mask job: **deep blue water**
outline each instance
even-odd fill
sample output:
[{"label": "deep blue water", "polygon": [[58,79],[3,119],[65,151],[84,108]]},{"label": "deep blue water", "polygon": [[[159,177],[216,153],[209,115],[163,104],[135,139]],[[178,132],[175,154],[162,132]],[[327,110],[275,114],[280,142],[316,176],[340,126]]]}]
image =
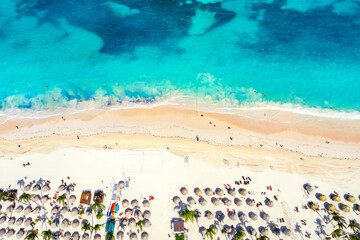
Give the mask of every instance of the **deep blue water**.
[{"label": "deep blue water", "polygon": [[239,106],[243,104],[251,105],[260,102],[284,104],[290,103],[308,107],[352,111],[360,111],[360,0],[354,0],[204,0],[192,1],[170,0],[115,0],[111,1],[89,0],[1,0],[0,7],[0,102],[2,109],[21,108],[39,110],[73,106],[72,101],[93,99],[107,105],[131,100],[144,99],[152,100],[175,94],[195,97],[223,105]]}]

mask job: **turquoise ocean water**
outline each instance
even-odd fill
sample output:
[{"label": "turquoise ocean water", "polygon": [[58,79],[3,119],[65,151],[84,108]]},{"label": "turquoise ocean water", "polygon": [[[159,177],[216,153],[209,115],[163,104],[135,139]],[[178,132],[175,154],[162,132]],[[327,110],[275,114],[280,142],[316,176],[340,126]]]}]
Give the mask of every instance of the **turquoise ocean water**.
[{"label": "turquoise ocean water", "polygon": [[115,0],[111,1],[97,0],[1,0],[0,8],[0,112],[10,113],[14,110],[37,111],[54,111],[59,108],[76,108],[82,102],[92,100],[102,106],[114,106],[132,102],[157,102],[174,97],[195,98],[224,107],[256,106],[260,103],[281,106],[299,106],[306,108],[353,112],[360,112],[360,0],[148,0]]}]

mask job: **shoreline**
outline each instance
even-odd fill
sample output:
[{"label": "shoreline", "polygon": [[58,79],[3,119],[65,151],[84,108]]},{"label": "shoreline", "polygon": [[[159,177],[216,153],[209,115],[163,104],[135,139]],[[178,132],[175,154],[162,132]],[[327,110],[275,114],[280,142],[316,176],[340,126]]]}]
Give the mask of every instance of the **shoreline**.
[{"label": "shoreline", "polygon": [[[2,144],[16,145],[23,140],[42,138],[43,139],[53,135],[62,136],[99,136],[111,133],[122,135],[140,135],[164,138],[171,138],[184,139],[196,142],[197,137],[199,141],[219,146],[249,147],[253,149],[264,149],[274,151],[278,150],[292,152],[297,152],[309,157],[323,157],[337,159],[360,159],[360,120],[349,119],[345,120],[311,117],[293,113],[265,110],[250,111],[246,117],[230,114],[201,112],[171,105],[163,105],[150,108],[135,108],[111,110],[92,110],[63,116],[65,121],[59,116],[37,119],[12,119],[0,125],[0,136]],[[1,149],[3,155],[10,151],[5,148]]]}]

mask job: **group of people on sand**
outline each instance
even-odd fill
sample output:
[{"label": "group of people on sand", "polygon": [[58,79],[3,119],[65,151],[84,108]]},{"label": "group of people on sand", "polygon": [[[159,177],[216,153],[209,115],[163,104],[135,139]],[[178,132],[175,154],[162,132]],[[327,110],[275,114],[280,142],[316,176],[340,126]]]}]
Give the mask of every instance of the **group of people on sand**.
[{"label": "group of people on sand", "polygon": [[23,167],[30,166],[30,163],[28,162],[26,163],[25,164],[24,162]]}]

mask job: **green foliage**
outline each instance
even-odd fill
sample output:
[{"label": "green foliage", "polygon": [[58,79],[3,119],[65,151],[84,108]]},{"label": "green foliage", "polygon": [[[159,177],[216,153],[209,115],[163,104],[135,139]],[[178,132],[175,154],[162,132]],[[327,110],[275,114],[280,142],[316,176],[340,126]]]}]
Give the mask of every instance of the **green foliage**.
[{"label": "green foliage", "polygon": [[210,227],[207,229],[206,230],[205,236],[210,239],[213,240],[214,234],[215,236],[215,227]]},{"label": "green foliage", "polygon": [[103,217],[103,212],[99,212],[96,214],[96,218],[99,219]]},{"label": "green foliage", "polygon": [[139,220],[136,224],[137,228],[138,226],[141,232],[143,231],[143,226],[146,224],[141,220]]},{"label": "green foliage", "polygon": [[33,228],[30,234],[25,237],[25,240],[33,240],[38,239],[38,236],[35,230],[33,229],[35,228]]},{"label": "green foliage", "polygon": [[20,202],[22,202],[27,203],[25,202],[29,203],[31,196],[30,194],[24,193],[21,195],[20,196],[18,200]]},{"label": "green foliage", "polygon": [[333,238],[340,238],[342,235],[342,231],[339,227],[338,229],[336,229],[332,232],[331,236],[332,234]]},{"label": "green foliage", "polygon": [[184,233],[180,233],[182,234],[176,234],[175,236],[175,240],[185,240],[185,236]]},{"label": "green foliage", "polygon": [[234,238],[236,240],[243,240],[246,234],[244,230],[242,229],[240,229],[235,233]]},{"label": "green foliage", "polygon": [[95,234],[102,229],[100,228],[103,227],[103,224],[96,224],[96,225],[92,227],[92,231],[95,231]]},{"label": "green foliage", "polygon": [[108,232],[105,237],[105,240],[115,240],[114,233],[112,232]]},{"label": "green foliage", "polygon": [[186,206],[183,212],[179,213],[179,217],[180,217],[184,218],[185,222],[191,221],[193,223],[196,216],[197,216],[197,212],[195,211],[189,210],[187,206]]},{"label": "green foliage", "polygon": [[92,231],[92,229],[91,224],[87,222],[83,222],[82,225],[81,230],[85,231],[84,232],[84,234],[88,231]]},{"label": "green foliage", "polygon": [[0,200],[7,201],[10,199],[9,194],[6,192],[0,192]]},{"label": "green foliage", "polygon": [[268,237],[263,235],[258,238],[256,239],[259,240],[266,240],[271,238]]},{"label": "green foliage", "polygon": [[55,239],[54,238],[54,236],[51,230],[46,230],[48,231],[44,231],[42,232],[43,238],[45,240]]},{"label": "green foliage", "polygon": [[65,205],[65,201],[67,198],[67,196],[65,192],[64,194],[63,194],[56,199],[56,202],[59,203],[59,204],[64,206]]}]

